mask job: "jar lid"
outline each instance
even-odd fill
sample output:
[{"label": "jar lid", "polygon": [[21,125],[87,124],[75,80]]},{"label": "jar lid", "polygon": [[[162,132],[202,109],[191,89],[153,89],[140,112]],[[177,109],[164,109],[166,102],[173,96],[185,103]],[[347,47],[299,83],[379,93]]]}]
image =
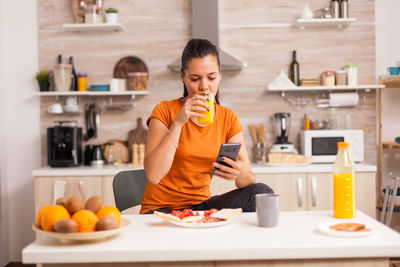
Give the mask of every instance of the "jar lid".
[{"label": "jar lid", "polygon": [[128,75],[128,77],[141,76],[147,76],[148,74],[148,72],[129,72]]},{"label": "jar lid", "polygon": [[345,74],[348,72],[345,70],[336,70],[336,74]]},{"label": "jar lid", "polygon": [[322,72],[322,74],[331,75],[335,74],[335,71],[326,71]]},{"label": "jar lid", "polygon": [[357,64],[347,64],[346,63],[345,68],[357,67],[359,65]]},{"label": "jar lid", "polygon": [[77,75],[79,77],[87,77],[87,73],[83,72],[79,72]]}]

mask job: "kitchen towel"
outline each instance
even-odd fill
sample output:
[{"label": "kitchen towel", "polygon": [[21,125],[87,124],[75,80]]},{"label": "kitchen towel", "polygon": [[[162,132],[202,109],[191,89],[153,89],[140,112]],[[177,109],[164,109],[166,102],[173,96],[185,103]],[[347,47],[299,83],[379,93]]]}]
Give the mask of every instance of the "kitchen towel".
[{"label": "kitchen towel", "polygon": [[329,96],[329,105],[332,107],[343,107],[354,106],[358,104],[359,100],[359,96],[357,92],[352,92],[354,93],[330,93]]}]

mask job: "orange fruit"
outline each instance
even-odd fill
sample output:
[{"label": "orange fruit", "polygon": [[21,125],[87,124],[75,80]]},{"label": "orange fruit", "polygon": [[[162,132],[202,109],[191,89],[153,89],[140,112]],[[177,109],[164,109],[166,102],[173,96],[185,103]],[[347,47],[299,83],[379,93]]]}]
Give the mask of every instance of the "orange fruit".
[{"label": "orange fruit", "polygon": [[43,210],[41,215],[40,213],[41,226],[43,230],[48,231],[53,231],[53,227],[56,222],[61,219],[68,219],[70,218],[70,214],[68,212],[65,207],[59,205],[55,205],[53,206],[49,206]]},{"label": "orange fruit", "polygon": [[41,228],[41,219],[46,211],[50,206],[48,205],[46,205],[42,207],[38,212],[36,217],[36,221],[35,222],[37,227]]},{"label": "orange fruit", "polygon": [[117,219],[118,223],[119,224],[120,224],[121,218],[120,212],[117,207],[111,206],[103,206],[96,214],[99,219],[100,219],[106,216],[111,216]]},{"label": "orange fruit", "polygon": [[76,212],[72,215],[72,219],[76,221],[78,224],[78,232],[91,232],[95,231],[95,227],[99,219],[96,215],[96,214],[89,210],[88,210],[83,209]]}]

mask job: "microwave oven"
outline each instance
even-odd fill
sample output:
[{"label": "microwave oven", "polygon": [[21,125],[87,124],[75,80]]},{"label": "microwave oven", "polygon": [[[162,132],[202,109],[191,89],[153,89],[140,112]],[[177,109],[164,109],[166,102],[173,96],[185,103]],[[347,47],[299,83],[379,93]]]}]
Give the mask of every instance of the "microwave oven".
[{"label": "microwave oven", "polygon": [[353,162],[362,162],[364,159],[364,139],[363,130],[304,130],[300,132],[300,153],[305,155],[307,157],[311,157],[311,163],[331,163],[335,161],[337,152],[337,142],[349,142],[349,147]]}]

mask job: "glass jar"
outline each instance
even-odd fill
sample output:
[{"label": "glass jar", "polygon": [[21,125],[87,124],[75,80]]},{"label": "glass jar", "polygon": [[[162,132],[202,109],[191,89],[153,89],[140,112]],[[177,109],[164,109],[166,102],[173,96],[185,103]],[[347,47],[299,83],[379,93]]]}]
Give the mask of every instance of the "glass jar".
[{"label": "glass jar", "polygon": [[334,86],[335,84],[335,72],[333,71],[324,71],[321,75],[322,85],[325,86]]},{"label": "glass jar", "polygon": [[350,85],[357,85],[357,69],[358,65],[356,64],[346,64],[345,67],[344,67],[347,73],[347,84]]},{"label": "glass jar", "polygon": [[336,85],[346,85],[347,83],[347,74],[346,70],[337,70],[336,73]]},{"label": "glass jar", "polygon": [[103,23],[103,17],[100,12],[101,12],[101,7],[97,5],[87,5],[84,10],[85,10],[85,23],[95,24],[98,23]]},{"label": "glass jar", "polygon": [[146,72],[129,72],[128,75],[128,90],[132,91],[135,90],[146,90],[147,85],[147,81],[148,73]]}]

